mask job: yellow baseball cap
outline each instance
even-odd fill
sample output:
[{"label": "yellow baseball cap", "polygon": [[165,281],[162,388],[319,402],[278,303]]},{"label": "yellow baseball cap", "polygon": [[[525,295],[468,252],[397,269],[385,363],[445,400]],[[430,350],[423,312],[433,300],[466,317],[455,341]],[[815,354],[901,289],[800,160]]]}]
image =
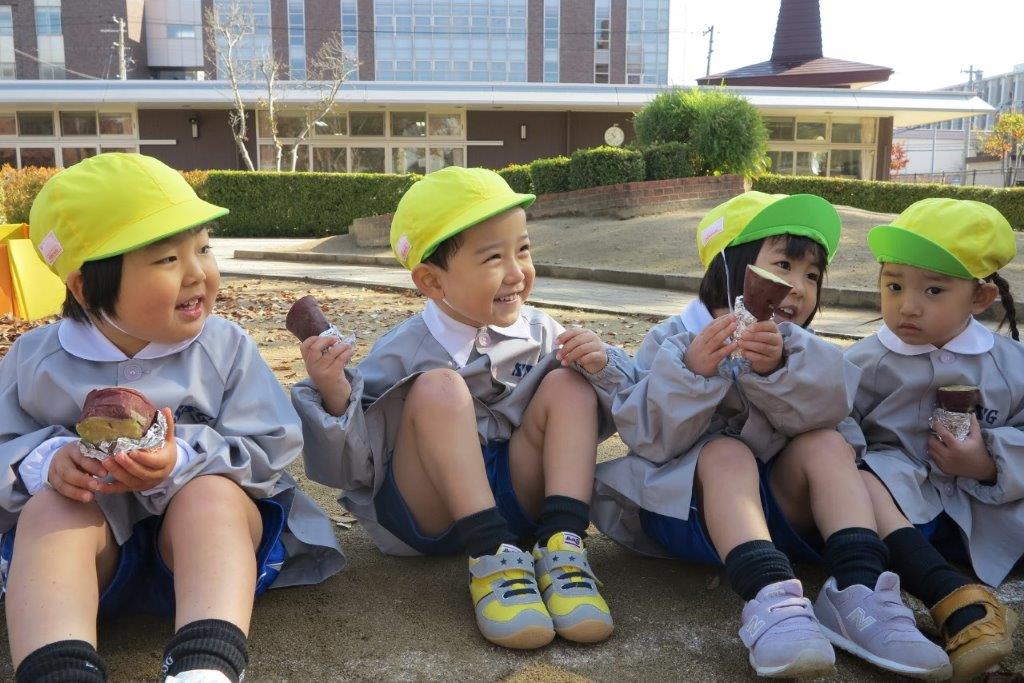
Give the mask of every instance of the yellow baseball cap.
[{"label": "yellow baseball cap", "polygon": [[44,261],[63,281],[86,262],[126,253],[227,214],[229,210],[200,200],[180,173],[154,158],[137,154],[105,153],[82,161],[50,178],[40,190],[30,209],[30,238]]},{"label": "yellow baseball cap", "polygon": [[928,198],[912,204],[888,225],[873,228],[868,235],[869,246],[879,263],[894,263],[908,265],[964,279],[984,279],[1014,259],[1016,252],[1016,240],[1010,224],[997,209],[983,202],[945,198]]},{"label": "yellow baseball cap", "polygon": [[841,221],[834,207],[821,197],[808,194],[786,195],[749,191],[730,199],[711,210],[699,223],[696,236],[699,256],[706,270],[716,256],[729,247],[783,234],[799,235],[814,240],[826,250],[828,263],[832,260],[838,246],[841,229]]},{"label": "yellow baseball cap", "polygon": [[515,207],[527,208],[535,201],[535,195],[515,193],[503,178],[493,171],[481,168],[466,168],[451,166],[427,175],[409,188],[400,201],[393,218],[390,235],[392,251],[400,263],[410,270],[432,254],[441,242],[469,228]]}]

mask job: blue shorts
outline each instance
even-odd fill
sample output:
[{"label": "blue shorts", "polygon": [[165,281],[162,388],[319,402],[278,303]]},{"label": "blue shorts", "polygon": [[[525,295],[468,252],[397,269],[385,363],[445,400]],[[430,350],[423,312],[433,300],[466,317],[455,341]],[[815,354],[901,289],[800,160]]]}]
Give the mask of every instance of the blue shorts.
[{"label": "blue shorts", "polygon": [[[384,483],[374,500],[378,523],[403,542],[415,550],[426,555],[451,555],[464,553],[461,541],[452,525],[436,536],[428,536],[419,529],[395,481],[391,464],[389,463]],[[536,534],[537,526],[522,509],[513,489],[509,463],[509,441],[491,441],[482,448],[486,474],[497,508],[521,543],[527,543],[522,547],[531,547],[533,538]]]},{"label": "blue shorts", "polygon": [[[150,614],[158,616],[173,616],[175,609],[175,600],[173,574],[160,556],[158,540],[163,517],[153,516],[138,522],[133,529],[132,536],[121,546],[118,564],[113,578],[100,596],[100,616],[114,616],[124,614]],[[263,535],[257,554],[258,569],[255,596],[264,593],[276,579],[286,558],[286,552],[281,536],[286,524],[287,510],[281,503],[270,499],[256,501],[263,523]],[[0,577],[5,587],[13,554],[16,528],[0,536]]]},{"label": "blue shorts", "polygon": [[[710,539],[698,502],[694,498],[691,502],[689,519],[683,520],[640,509],[641,526],[646,534],[661,545],[671,555],[690,562],[721,566],[723,562]],[[807,539],[794,530],[786,519],[772,493],[769,482],[772,463],[764,464],[758,461],[762,508],[773,543],[792,560],[813,564],[822,564],[824,560],[821,554],[823,544],[820,538]]]}]

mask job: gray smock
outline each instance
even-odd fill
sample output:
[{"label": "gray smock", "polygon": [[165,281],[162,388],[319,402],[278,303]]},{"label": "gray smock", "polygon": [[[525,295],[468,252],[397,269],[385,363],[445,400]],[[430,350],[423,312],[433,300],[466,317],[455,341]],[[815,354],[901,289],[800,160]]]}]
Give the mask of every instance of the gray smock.
[{"label": "gray smock", "polygon": [[[1024,345],[991,331],[973,319],[964,332],[941,348],[903,343],[888,327],[848,348],[846,358],[864,370],[855,398],[853,418],[841,425],[841,432],[856,449],[861,460],[883,481],[911,524],[926,524],[944,512],[960,527],[976,575],[991,586],[1000,584],[1024,553]],[[981,392],[979,423],[986,447],[996,463],[997,477],[990,486],[970,478],[945,475],[926,453],[930,431],[929,422],[938,388],[953,384],[978,386]]]},{"label": "gray smock", "polygon": [[[453,324],[432,301],[423,310],[382,336],[356,368],[345,369],[353,390],[346,413],[336,417],[326,412],[316,387],[307,379],[293,387],[292,400],[302,419],[305,442],[304,452],[307,474],[315,481],[342,490],[338,501],[358,518],[379,548],[388,554],[409,555],[419,554],[376,522],[374,497],[383,484],[397,440],[405,398],[414,381],[421,373],[438,368],[451,368],[464,379],[474,401],[478,435],[482,443],[509,439],[546,374],[562,366],[555,356],[558,335],[564,331],[561,325],[541,311],[524,305],[517,323],[505,328],[493,326],[471,331],[470,348],[452,354],[433,334],[427,322],[433,320]],[[633,373],[631,357],[618,348],[605,345],[609,361],[605,368],[593,374],[580,371],[596,390],[600,406],[599,439],[614,433],[610,410],[615,388],[627,384]]]},{"label": "gray smock", "polygon": [[[137,521],[163,513],[176,492],[198,475],[223,475],[236,483],[253,499],[272,498],[290,511],[282,538],[288,556],[273,587],[318,583],[340,570],[346,562],[326,515],[297,485],[285,469],[299,454],[302,446],[300,422],[275,376],[259,354],[256,345],[240,326],[212,315],[195,339],[156,353],[154,343],[132,358],[127,358],[92,326],[67,319],[26,333],[17,340],[0,363],[0,532],[15,527],[20,511],[30,497],[19,465],[45,448],[48,441],[71,436],[89,390],[104,387],[127,387],[141,392],[158,408],[169,407],[174,414],[180,461],[166,481],[149,491],[96,496],[97,501],[119,546],[129,538]],[[92,348],[82,340],[93,336]],[[183,462],[182,450],[190,454]]]},{"label": "gray smock", "polygon": [[706,443],[721,436],[740,440],[765,464],[781,451],[791,438],[811,430],[835,428],[849,413],[859,370],[843,358],[842,350],[791,322],[778,325],[784,344],[784,365],[766,377],[749,370],[727,380],[725,373],[709,378],[694,374],[683,362],[690,343],[713,319],[707,308],[697,299],[681,313],[658,324],[648,333],[634,359],[639,381],[616,396],[613,411],[619,434],[630,450],[626,456],[597,466],[592,516],[597,527],[614,540],[638,552],[667,558],[667,553],[640,528],[640,509],[683,520],[689,518],[698,456]]}]

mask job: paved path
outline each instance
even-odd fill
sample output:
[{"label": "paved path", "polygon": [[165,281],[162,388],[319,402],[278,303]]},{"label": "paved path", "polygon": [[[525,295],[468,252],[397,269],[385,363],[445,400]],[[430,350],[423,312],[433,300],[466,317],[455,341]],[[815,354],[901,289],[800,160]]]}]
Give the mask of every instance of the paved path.
[{"label": "paved path", "polygon": [[[235,249],[266,250],[293,248],[306,240],[258,240],[221,238],[214,240],[214,250],[224,274],[246,276],[300,279],[323,283],[410,289],[414,288],[407,272],[402,268],[234,259]],[[530,300],[534,304],[554,307],[616,313],[639,314],[665,317],[679,312],[697,296],[690,293],[668,290],[567,279],[538,278]],[[834,308],[820,312],[814,328],[825,335],[848,338],[861,338],[875,332],[879,323],[873,321],[879,314],[872,310]]]}]

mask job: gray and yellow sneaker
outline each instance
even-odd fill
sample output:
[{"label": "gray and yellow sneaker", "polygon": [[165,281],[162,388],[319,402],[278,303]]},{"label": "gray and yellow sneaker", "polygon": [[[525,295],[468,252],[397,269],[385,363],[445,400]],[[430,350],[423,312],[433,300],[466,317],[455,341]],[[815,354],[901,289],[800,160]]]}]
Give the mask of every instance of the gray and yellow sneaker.
[{"label": "gray and yellow sneaker", "polygon": [[603,641],[610,636],[614,628],[609,608],[597,589],[600,584],[589,565],[581,539],[578,535],[567,532],[559,532],[551,536],[545,548],[537,544],[533,551],[536,573],[544,602],[553,621],[555,630],[562,637],[573,642],[590,643]]},{"label": "gray and yellow sneaker", "polygon": [[532,557],[513,545],[502,544],[496,554],[469,559],[470,587],[478,628],[487,640],[501,646],[516,649],[535,649],[550,643],[555,634],[553,624],[537,586]]}]

